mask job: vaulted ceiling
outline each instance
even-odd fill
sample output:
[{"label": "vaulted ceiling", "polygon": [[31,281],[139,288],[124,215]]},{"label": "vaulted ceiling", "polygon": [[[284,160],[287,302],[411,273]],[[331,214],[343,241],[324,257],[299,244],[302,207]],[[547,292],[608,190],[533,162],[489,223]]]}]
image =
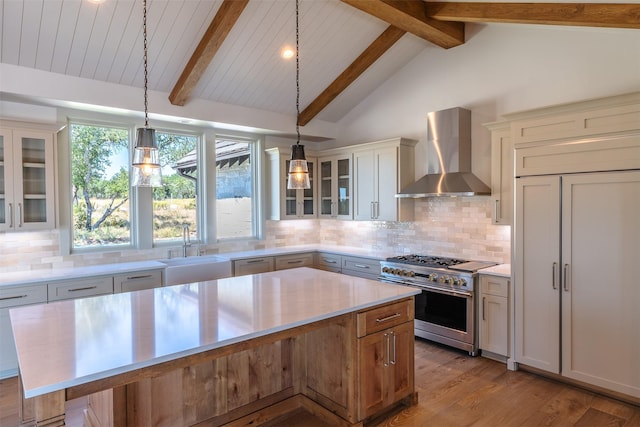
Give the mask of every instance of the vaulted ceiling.
[{"label": "vaulted ceiling", "polygon": [[[640,28],[640,4],[552,3],[444,3],[415,0],[300,0],[300,29],[301,125],[317,117],[327,121],[337,121],[382,83],[425,48],[450,49],[465,42],[465,22],[505,22],[509,23]],[[281,59],[281,48],[295,46],[295,1],[288,0],[147,0],[149,89],[167,93],[172,105],[182,105],[199,99],[295,115],[295,60]],[[0,11],[0,62],[83,78],[139,87],[143,85],[142,26],[142,0],[3,0]]]}]

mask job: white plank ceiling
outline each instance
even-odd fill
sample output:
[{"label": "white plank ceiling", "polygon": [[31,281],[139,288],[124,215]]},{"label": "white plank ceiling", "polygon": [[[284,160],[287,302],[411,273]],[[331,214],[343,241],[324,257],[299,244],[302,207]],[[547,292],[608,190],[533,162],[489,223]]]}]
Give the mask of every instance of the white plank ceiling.
[{"label": "white plank ceiling", "polygon": [[[9,64],[140,88],[143,84],[142,0],[106,0],[100,3],[90,0],[1,0],[0,62]],[[295,46],[295,2],[291,0],[251,0],[208,68],[190,97],[288,114],[295,115],[295,61],[280,59],[280,51],[284,45]],[[336,0],[302,0],[300,4],[300,48],[301,110],[320,94],[389,24]],[[147,0],[148,14],[149,88],[169,94],[221,4],[221,0]],[[367,95],[430,44],[410,34],[406,34],[346,90],[316,117],[324,120],[337,121],[364,99]]]}]

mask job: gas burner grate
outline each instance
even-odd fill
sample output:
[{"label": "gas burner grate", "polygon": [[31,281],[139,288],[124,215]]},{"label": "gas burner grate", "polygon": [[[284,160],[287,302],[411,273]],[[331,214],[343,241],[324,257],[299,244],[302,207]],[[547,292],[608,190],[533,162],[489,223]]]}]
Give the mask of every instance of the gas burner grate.
[{"label": "gas burner grate", "polygon": [[429,267],[448,267],[468,262],[469,261],[443,257],[434,256],[412,255],[403,255],[401,256],[387,258],[387,261],[393,262],[404,263],[415,265],[421,265]]}]

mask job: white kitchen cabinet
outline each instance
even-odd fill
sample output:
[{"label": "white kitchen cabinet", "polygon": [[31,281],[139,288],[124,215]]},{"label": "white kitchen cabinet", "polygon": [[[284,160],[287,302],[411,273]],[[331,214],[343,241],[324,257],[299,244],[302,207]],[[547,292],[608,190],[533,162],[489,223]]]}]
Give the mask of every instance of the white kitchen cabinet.
[{"label": "white kitchen cabinet", "polygon": [[280,255],[275,257],[275,270],[280,270],[301,267],[313,267],[314,263],[314,253],[310,252],[305,253],[286,255]]},{"label": "white kitchen cabinet", "polygon": [[415,180],[415,170],[413,153],[416,141],[400,138],[361,145],[353,154],[354,196],[354,219],[359,220],[410,221],[414,219],[414,206],[413,199],[395,197],[403,188]]},{"label": "white kitchen cabinet", "polygon": [[487,274],[480,274],[480,297],[479,334],[479,346],[482,351],[483,356],[495,358],[504,361],[509,355],[509,297],[510,279],[505,277],[496,276]]},{"label": "white kitchen cabinet", "polygon": [[113,276],[113,285],[114,293],[129,292],[147,289],[151,289],[161,287],[163,282],[162,274],[162,270],[151,270],[149,271],[143,271],[120,274]]},{"label": "white kitchen cabinet", "polygon": [[320,218],[348,219],[352,219],[353,204],[352,189],[352,156],[350,152],[335,155],[318,159],[319,168],[318,175],[320,201],[319,214]]},{"label": "white kitchen cabinet", "polygon": [[55,228],[54,159],[54,146],[55,134],[51,131],[35,130],[16,128],[0,128],[0,230],[13,231]]},{"label": "white kitchen cabinet", "polygon": [[271,148],[266,151],[268,158],[268,174],[270,178],[270,191],[268,199],[269,205],[268,214],[270,219],[275,220],[313,218],[317,217],[318,198],[316,196],[316,184],[315,180],[316,172],[316,159],[307,156],[307,160],[311,187],[309,189],[299,190],[287,189],[290,154],[279,148]]},{"label": "white kitchen cabinet", "polygon": [[263,257],[258,257],[246,259],[234,260],[233,263],[233,277],[238,276],[261,273],[274,271],[275,267],[274,257],[270,256]]},{"label": "white kitchen cabinet", "polygon": [[492,223],[499,225],[512,225],[513,200],[513,182],[515,177],[513,163],[513,146],[511,143],[511,129],[508,123],[503,122],[489,125],[487,125],[491,131],[491,191],[493,215],[492,216]]},{"label": "white kitchen cabinet", "polygon": [[33,284],[35,285],[13,286],[0,287],[0,379],[17,375],[18,371],[18,362],[10,320],[9,313],[10,308],[18,307],[32,304],[47,303],[47,288],[45,284]]},{"label": "white kitchen cabinet", "polygon": [[[640,289],[637,285],[640,269],[638,258],[640,251],[640,170],[525,177],[516,179],[516,263],[515,278],[516,361],[521,363],[636,398],[640,397],[640,371],[636,368],[640,355],[639,335],[640,325]],[[636,149],[640,151],[640,138],[636,138]]]}]

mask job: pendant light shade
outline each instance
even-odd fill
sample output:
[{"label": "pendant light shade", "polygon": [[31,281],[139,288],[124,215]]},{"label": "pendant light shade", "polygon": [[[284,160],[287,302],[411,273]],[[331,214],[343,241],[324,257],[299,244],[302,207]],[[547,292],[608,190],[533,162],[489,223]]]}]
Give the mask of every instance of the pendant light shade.
[{"label": "pendant light shade", "polygon": [[299,107],[300,90],[299,75],[299,0],[296,0],[296,9],[295,14],[296,20],[295,24],[296,34],[296,47],[295,51],[296,63],[296,123],[297,143],[291,146],[291,155],[287,187],[289,189],[311,189],[307,160],[304,153],[304,146],[300,144],[300,139],[299,118],[300,114]]},{"label": "pendant light shade", "polygon": [[162,185],[161,168],[158,149],[155,136],[155,129],[149,128],[148,119],[148,74],[147,67],[148,63],[147,54],[147,13],[146,0],[143,0],[143,41],[144,55],[143,59],[144,79],[144,104],[145,124],[145,128],[138,128],[132,163],[132,173],[131,182],[132,186],[147,187],[151,186],[156,187]]},{"label": "pendant light shade", "polygon": [[162,186],[161,168],[159,158],[159,153],[156,142],[155,135],[155,129],[147,128],[137,128],[137,134],[136,145],[134,151],[132,165],[133,167],[132,186]]},{"label": "pendant light shade", "polygon": [[288,180],[287,189],[310,189],[310,181],[308,167],[304,152],[304,146],[297,144],[291,146],[291,155]]}]

